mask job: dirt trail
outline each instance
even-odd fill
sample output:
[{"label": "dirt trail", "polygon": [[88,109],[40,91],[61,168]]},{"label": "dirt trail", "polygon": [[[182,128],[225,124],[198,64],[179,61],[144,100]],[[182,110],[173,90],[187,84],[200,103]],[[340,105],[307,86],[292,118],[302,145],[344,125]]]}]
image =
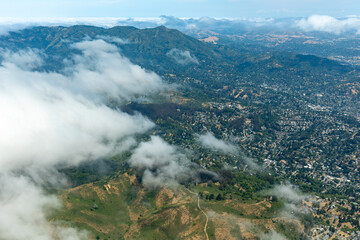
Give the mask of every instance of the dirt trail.
[{"label": "dirt trail", "polygon": [[190,190],[186,188],[187,191],[191,193],[196,195],[197,197],[197,203],[198,207],[202,213],[203,213],[206,218],[206,222],[204,227],[204,231],[206,239],[206,240],[210,240],[209,239],[207,232],[208,218],[208,217],[205,211],[201,208],[200,202],[200,198],[198,194],[198,193],[190,191]]}]

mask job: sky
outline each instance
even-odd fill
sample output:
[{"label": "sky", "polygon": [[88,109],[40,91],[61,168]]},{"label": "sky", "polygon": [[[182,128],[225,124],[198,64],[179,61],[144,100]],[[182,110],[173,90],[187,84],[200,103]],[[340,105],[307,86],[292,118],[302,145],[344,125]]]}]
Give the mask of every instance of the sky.
[{"label": "sky", "polygon": [[1,1],[0,6],[0,18],[31,18],[88,17],[157,17],[163,15],[169,15],[177,17],[201,17],[205,16],[212,17],[246,18],[269,17],[307,17],[314,14],[329,15],[336,17],[355,15],[360,15],[360,1],[356,0],[60,0],[13,0],[9,1]]}]

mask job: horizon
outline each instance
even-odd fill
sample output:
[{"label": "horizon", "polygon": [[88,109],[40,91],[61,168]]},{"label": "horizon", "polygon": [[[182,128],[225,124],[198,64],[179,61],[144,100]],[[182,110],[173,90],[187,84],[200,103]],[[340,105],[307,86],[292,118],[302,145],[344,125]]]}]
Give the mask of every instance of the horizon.
[{"label": "horizon", "polygon": [[206,16],[220,18],[265,18],[274,17],[278,18],[289,17],[308,17],[315,14],[322,15],[330,15],[336,17],[354,15],[360,15],[360,2],[353,0],[334,0],[330,2],[325,0],[304,0],[298,1],[292,0],[288,1],[278,0],[255,0],[251,1],[227,0],[223,2],[212,0],[172,0],[168,1],[160,0],[143,1],[139,0],[91,0],[87,1],[81,0],[72,1],[66,0],[59,2],[60,1],[49,0],[45,2],[40,0],[33,1],[17,0],[3,3],[0,12],[0,17],[24,17],[28,18],[39,17],[47,18],[52,17],[78,18],[85,17],[106,17],[115,18],[120,17],[124,18],[141,17],[151,17],[165,15],[169,15],[177,17],[197,17]]},{"label": "horizon", "polygon": [[187,32],[202,29],[225,30],[231,28],[237,31],[279,31],[320,32],[331,33],[337,35],[346,33],[360,35],[360,16],[335,17],[327,15],[314,15],[304,18],[299,17],[275,18],[224,18],[202,17],[192,17],[194,18],[169,16],[162,15],[157,17],[134,17],[130,18],[120,17],[50,17],[52,18],[42,17],[23,18],[17,17],[0,17],[0,35],[6,34],[12,31],[16,31],[31,27],[42,26],[52,27],[59,26],[67,27],[77,25],[86,25],[107,28],[118,26],[133,26],[141,29],[146,28],[151,28],[161,26]]}]

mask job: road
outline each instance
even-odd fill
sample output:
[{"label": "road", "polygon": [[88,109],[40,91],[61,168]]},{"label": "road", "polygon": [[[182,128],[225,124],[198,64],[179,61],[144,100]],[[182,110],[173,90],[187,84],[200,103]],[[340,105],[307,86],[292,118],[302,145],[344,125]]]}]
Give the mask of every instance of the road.
[{"label": "road", "polygon": [[204,232],[205,234],[206,240],[210,240],[209,239],[207,231],[208,221],[208,217],[206,213],[201,207],[200,202],[200,198],[198,194],[198,193],[190,191],[190,190],[186,188],[187,191],[195,195],[196,195],[197,199],[197,205],[199,209],[204,215],[206,218],[206,220],[204,228]]}]

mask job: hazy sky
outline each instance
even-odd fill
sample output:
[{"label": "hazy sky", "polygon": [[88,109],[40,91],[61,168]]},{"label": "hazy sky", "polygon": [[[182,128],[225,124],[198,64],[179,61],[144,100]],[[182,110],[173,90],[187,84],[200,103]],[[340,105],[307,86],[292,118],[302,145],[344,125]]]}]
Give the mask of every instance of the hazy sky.
[{"label": "hazy sky", "polygon": [[353,15],[360,15],[360,1],[356,0],[17,0],[5,1],[0,2],[0,17],[14,17],[18,18],[35,17],[156,17],[162,15],[170,15],[178,17],[199,17],[203,16],[216,17],[230,17],[234,18],[251,17],[305,17],[314,14],[318,14],[331,15],[335,17]]}]

